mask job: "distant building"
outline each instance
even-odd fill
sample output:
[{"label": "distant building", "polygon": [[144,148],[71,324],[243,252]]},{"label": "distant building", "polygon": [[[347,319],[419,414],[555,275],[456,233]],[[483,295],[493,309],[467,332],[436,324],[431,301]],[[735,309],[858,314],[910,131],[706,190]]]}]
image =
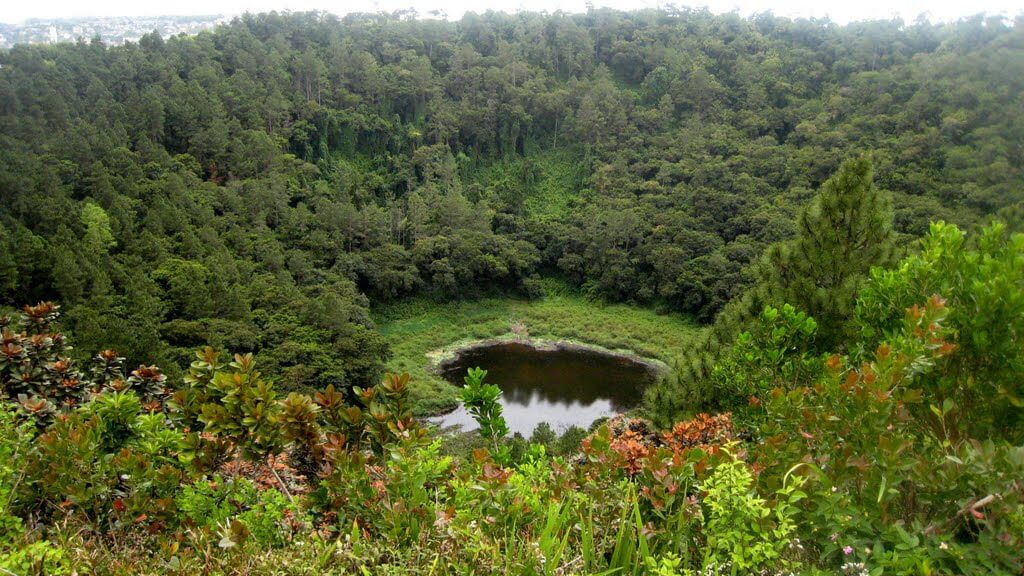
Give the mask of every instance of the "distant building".
[{"label": "distant building", "polygon": [[171,16],[149,17],[84,18],[56,19],[51,20],[33,19],[14,25],[0,24],[0,29],[3,33],[0,37],[0,49],[9,48],[17,44],[72,42],[79,38],[90,39],[98,37],[110,45],[118,45],[127,42],[135,42],[146,34],[156,31],[165,38],[181,34],[196,34],[204,30],[211,29],[230,20],[222,15],[179,17]]}]

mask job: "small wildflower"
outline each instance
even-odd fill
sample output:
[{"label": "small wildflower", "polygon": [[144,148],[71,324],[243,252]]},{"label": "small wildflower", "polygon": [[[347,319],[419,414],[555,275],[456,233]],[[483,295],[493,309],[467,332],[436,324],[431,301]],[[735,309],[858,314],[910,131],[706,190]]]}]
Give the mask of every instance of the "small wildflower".
[{"label": "small wildflower", "polygon": [[834,533],[830,536],[830,540],[833,542],[837,541],[839,535],[838,533]]},{"label": "small wildflower", "polygon": [[854,550],[852,546],[847,545],[843,547],[843,549],[844,555],[848,555],[852,554]]},{"label": "small wildflower", "polygon": [[947,543],[945,542],[941,542],[939,546],[940,549],[943,550],[948,550],[949,547]]}]

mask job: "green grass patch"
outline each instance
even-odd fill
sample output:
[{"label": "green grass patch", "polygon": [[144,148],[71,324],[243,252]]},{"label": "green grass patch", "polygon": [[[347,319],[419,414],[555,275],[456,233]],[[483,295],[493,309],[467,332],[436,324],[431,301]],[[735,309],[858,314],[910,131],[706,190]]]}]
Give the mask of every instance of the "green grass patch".
[{"label": "green grass patch", "polygon": [[539,167],[539,178],[524,203],[528,216],[535,219],[556,218],[565,215],[569,209],[573,200],[577,197],[586,174],[580,154],[571,149],[563,148],[544,152],[535,156],[535,161]]},{"label": "green grass patch", "polygon": [[[578,196],[587,175],[581,151],[572,147],[548,149],[533,149],[524,157],[516,156],[481,166],[471,178],[485,189],[513,186],[525,186],[527,190],[523,203],[527,217],[538,220],[557,218],[564,216]],[[524,174],[529,174],[526,184],[524,180]]]},{"label": "green grass patch", "polygon": [[423,299],[415,299],[375,309],[374,314],[380,331],[390,343],[393,356],[387,367],[392,372],[409,372],[413,381],[412,398],[417,414],[435,413],[456,405],[457,389],[430,371],[429,353],[458,343],[510,335],[511,324],[517,321],[525,324],[531,338],[577,341],[616,350],[625,350],[671,364],[679,351],[678,344],[701,329],[695,322],[677,315],[660,315],[652,310],[625,305],[594,302],[563,290],[551,290],[545,299],[529,301],[502,297],[441,304]]}]

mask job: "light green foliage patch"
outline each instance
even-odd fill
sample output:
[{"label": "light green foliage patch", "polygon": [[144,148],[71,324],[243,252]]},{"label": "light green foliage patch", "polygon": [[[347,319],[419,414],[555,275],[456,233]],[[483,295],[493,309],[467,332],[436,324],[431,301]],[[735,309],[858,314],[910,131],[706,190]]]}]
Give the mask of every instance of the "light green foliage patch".
[{"label": "light green foliage patch", "polygon": [[539,221],[556,219],[566,216],[579,194],[589,168],[581,152],[573,147],[534,150],[525,156],[507,158],[481,167],[475,176],[484,193],[494,194],[507,203],[518,203],[528,219]]},{"label": "light green foliage patch", "polygon": [[788,546],[791,537],[795,530],[794,516],[796,509],[792,505],[805,495],[790,487],[786,488],[781,492],[785,499],[774,511],[768,507],[767,502],[752,491],[754,480],[749,470],[741,461],[731,461],[719,465],[703,486],[708,513],[707,525],[708,541],[704,552],[706,565],[729,565],[734,573],[747,573],[761,566],[776,562]]}]

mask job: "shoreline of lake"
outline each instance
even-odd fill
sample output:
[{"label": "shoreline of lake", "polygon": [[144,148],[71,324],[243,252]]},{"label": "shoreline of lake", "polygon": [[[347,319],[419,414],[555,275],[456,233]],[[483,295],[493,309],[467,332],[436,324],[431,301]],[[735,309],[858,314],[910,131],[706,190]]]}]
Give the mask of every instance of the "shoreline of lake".
[{"label": "shoreline of lake", "polygon": [[[596,344],[570,339],[523,338],[511,333],[495,337],[458,341],[426,353],[428,361],[428,371],[457,388],[458,384],[450,381],[445,376],[445,372],[452,366],[458,364],[466,354],[477,353],[492,347],[511,345],[516,345],[533,352],[548,353],[565,352],[579,354],[589,354],[603,357],[607,359],[625,361],[643,368],[652,381],[664,376],[669,370],[669,366],[661,360],[646,357],[627,349],[610,349]],[[425,416],[432,419],[446,416],[459,409],[460,405],[456,404],[452,407],[437,411]]]}]

